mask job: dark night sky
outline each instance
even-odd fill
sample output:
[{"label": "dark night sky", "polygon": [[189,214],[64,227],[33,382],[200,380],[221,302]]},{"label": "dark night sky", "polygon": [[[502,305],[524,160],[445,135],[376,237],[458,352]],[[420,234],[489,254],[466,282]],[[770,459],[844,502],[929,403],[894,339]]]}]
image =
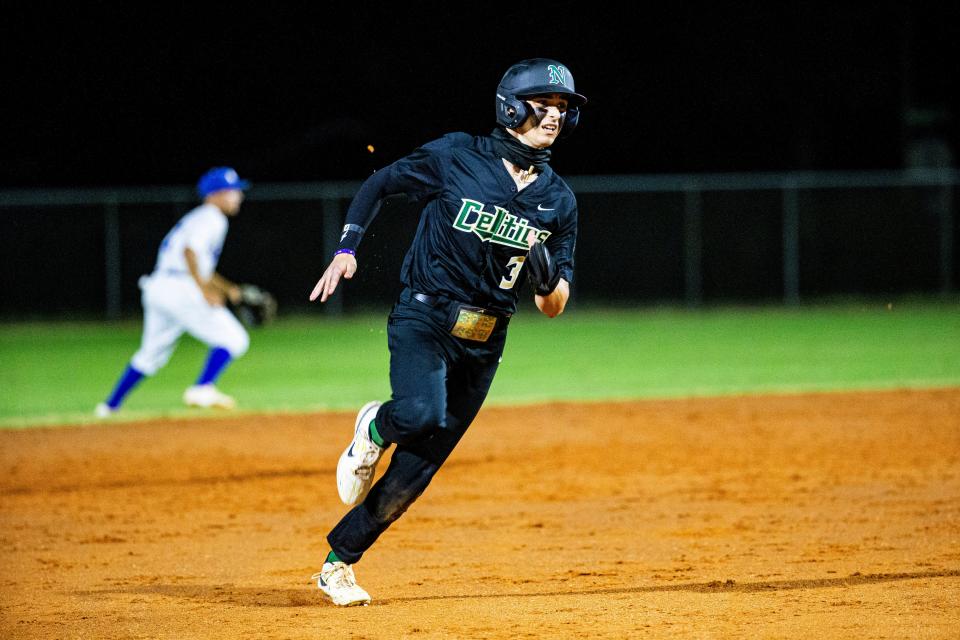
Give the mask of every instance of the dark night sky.
[{"label": "dark night sky", "polygon": [[[931,134],[945,137],[957,158],[960,11],[955,3],[643,3],[622,12],[604,3],[559,1],[465,11],[460,3],[312,3],[310,10],[224,4],[217,12],[171,2],[149,9],[111,3],[11,12],[2,43],[6,82],[0,187],[190,183],[209,165],[230,163],[257,182],[359,178],[446,131],[487,132],[493,125],[493,91],[505,68],[522,57],[557,57],[574,72],[578,90],[589,97],[576,136],[555,146],[554,166],[563,174],[901,168],[906,137]],[[905,126],[904,106],[935,116],[922,125]]]}]

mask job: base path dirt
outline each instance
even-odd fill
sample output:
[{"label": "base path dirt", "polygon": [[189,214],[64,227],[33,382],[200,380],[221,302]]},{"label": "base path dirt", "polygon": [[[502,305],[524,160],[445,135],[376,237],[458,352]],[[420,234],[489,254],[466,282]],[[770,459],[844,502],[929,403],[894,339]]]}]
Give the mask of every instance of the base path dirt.
[{"label": "base path dirt", "polygon": [[237,416],[0,432],[0,638],[758,638],[957,638],[960,620],[960,389],[941,390],[552,405],[485,409],[427,492],[356,565],[358,580],[375,598],[370,607],[342,609],[329,605],[310,580],[326,553],[325,535],[345,511],[335,489],[335,464],[351,435],[353,414]]}]

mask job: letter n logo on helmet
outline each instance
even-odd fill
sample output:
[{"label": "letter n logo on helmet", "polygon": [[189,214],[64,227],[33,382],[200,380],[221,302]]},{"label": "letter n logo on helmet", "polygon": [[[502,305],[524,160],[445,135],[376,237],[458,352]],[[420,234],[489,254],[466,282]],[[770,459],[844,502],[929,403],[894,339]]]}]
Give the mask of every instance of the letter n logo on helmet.
[{"label": "letter n logo on helmet", "polygon": [[564,67],[559,65],[550,64],[547,68],[549,75],[549,83],[552,84],[566,85],[565,75],[566,71]]}]

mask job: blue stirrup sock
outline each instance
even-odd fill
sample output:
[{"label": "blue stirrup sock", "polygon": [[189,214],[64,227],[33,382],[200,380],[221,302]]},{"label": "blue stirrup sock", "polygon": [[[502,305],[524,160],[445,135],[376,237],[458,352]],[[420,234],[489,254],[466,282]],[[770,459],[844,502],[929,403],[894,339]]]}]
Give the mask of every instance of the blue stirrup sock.
[{"label": "blue stirrup sock", "polygon": [[146,375],[136,369],[132,365],[128,365],[126,369],[118,381],[113,391],[107,401],[107,405],[114,410],[118,409],[126,396]]},{"label": "blue stirrup sock", "polygon": [[219,376],[231,361],[232,357],[228,351],[221,347],[215,347],[210,350],[209,355],[204,368],[196,383],[198,385],[213,384]]}]

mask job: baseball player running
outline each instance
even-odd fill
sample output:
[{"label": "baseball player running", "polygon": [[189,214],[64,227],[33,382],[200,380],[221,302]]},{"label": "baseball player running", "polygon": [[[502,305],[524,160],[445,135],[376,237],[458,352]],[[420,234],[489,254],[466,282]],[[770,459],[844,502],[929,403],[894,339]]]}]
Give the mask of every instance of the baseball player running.
[{"label": "baseball player running", "polygon": [[238,213],[249,184],[230,167],[217,167],[206,172],[198,181],[197,189],[203,203],[186,214],[168,233],[161,243],[154,272],[140,279],[144,312],[144,325],[141,345],[105,402],[98,404],[94,413],[103,419],[115,413],[129,393],[144,377],[153,375],[168,362],[181,335],[186,332],[210,347],[209,357],[196,383],[184,391],[183,400],[187,406],[229,408],[236,406],[234,399],[218,390],[214,383],[232,360],[243,355],[248,348],[249,337],[242,325],[224,306],[226,298],[236,301],[240,295],[239,287],[215,271],[228,228],[228,219]]},{"label": "baseball player running", "polygon": [[[551,318],[561,314],[568,299],[577,229],[577,204],[574,194],[549,165],[551,144],[574,129],[586,98],[575,91],[572,73],[560,62],[543,58],[520,61],[505,73],[496,91],[496,129],[487,137],[454,132],[425,145],[367,179],[351,203],[339,247],[309,298],[323,302],[334,293],[341,278],[351,279],[357,268],[355,252],[383,197],[403,193],[424,205],[416,235],[403,263],[400,277],[405,286],[387,321],[392,400],[365,404],[355,420],[353,439],[340,458],[337,469],[337,488],[343,503],[354,506],[326,537],[331,547],[320,572],[312,577],[336,605],[362,605],[371,602],[368,593],[356,583],[353,566],[380,536],[419,497],[469,427],[485,399],[503,352],[509,320],[516,309],[520,282],[525,272],[533,286],[537,308]],[[397,445],[384,476],[371,488],[377,462],[391,444]]]}]

